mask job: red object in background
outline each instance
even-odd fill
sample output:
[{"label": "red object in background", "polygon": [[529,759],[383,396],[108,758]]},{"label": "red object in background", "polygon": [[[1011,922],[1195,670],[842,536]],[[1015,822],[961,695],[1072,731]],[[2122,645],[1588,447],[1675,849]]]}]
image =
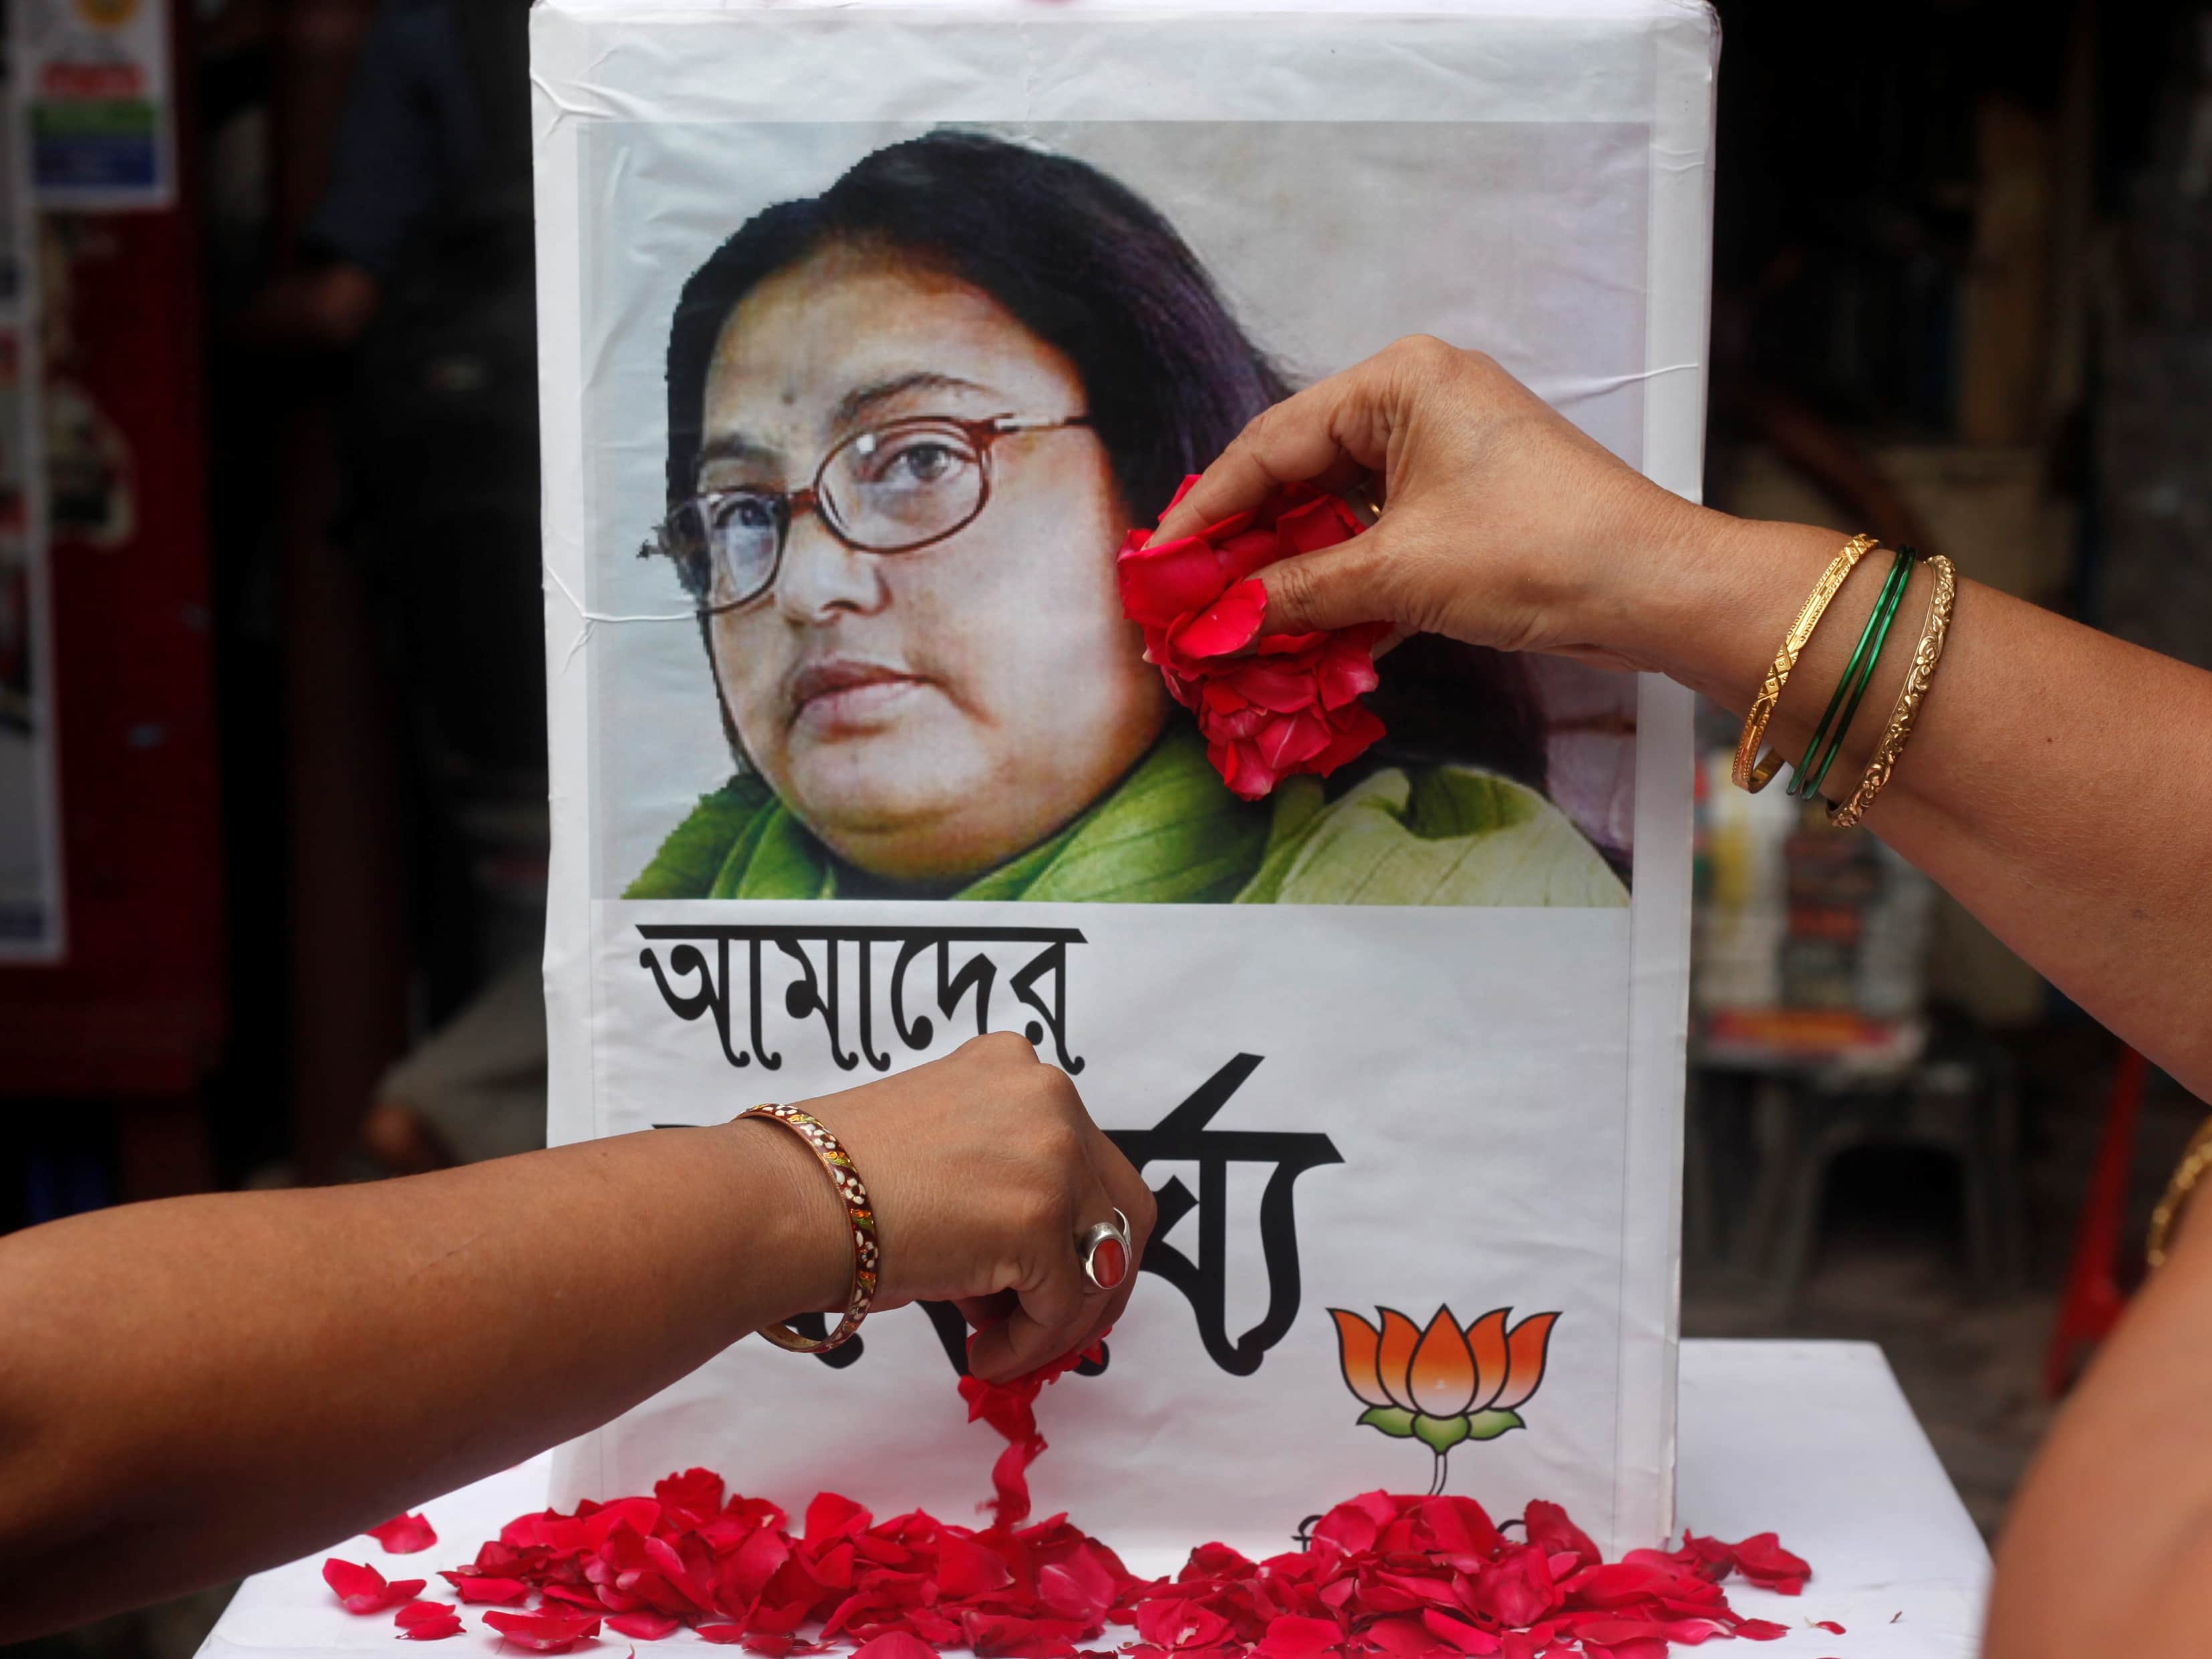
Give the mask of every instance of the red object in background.
[{"label": "red object in background", "polygon": [[58,746],[66,955],[59,963],[0,968],[0,1085],[9,1096],[102,1097],[149,1106],[157,1131],[150,1143],[125,1126],[124,1186],[132,1197],[205,1185],[205,1148],[191,1095],[218,1054],[225,1017],[216,741],[214,709],[197,241],[188,166],[180,204],[167,211],[44,216],[40,305],[53,491],[50,551],[55,727]]},{"label": "red object in background", "polygon": [[2056,1399],[2066,1390],[2077,1370],[2112,1330],[2126,1303],[2116,1277],[2135,1141],[2147,1069],[2142,1055],[2131,1048],[2122,1048],[2100,1140],[2076,1235],[2075,1250],[2044,1367],[2043,1387],[2046,1397]]}]

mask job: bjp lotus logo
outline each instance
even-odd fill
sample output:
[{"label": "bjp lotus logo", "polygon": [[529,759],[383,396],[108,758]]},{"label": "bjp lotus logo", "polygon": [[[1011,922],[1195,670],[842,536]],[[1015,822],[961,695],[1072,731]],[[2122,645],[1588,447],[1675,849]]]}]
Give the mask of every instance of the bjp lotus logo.
[{"label": "bjp lotus logo", "polygon": [[1395,1438],[1418,1438],[1436,1455],[1431,1494],[1443,1492],[1449,1451],[1463,1442],[1491,1440],[1525,1425],[1517,1410],[1538,1390],[1545,1373],[1549,1339],[1559,1314],[1548,1312],[1528,1316],[1508,1331],[1508,1308],[1493,1310],[1462,1329],[1448,1307],[1440,1308],[1425,1331],[1396,1310],[1379,1309],[1380,1328],[1346,1310],[1329,1310],[1338,1328],[1343,1378],[1350,1390],[1369,1407],[1358,1420]]}]

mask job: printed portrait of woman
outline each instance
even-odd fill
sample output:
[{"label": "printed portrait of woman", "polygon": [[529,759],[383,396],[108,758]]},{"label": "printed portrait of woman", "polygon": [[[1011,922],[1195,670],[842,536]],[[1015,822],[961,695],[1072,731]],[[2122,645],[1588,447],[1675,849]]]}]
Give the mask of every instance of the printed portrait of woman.
[{"label": "printed portrait of woman", "polygon": [[779,204],[748,221],[689,278],[668,334],[666,516],[646,550],[668,559],[698,610],[705,657],[698,695],[719,698],[734,775],[689,813],[627,889],[634,899],[943,898],[1098,902],[1619,906],[1628,901],[1621,873],[1547,794],[1547,726],[1526,669],[1516,659],[1420,638],[1386,656],[1371,702],[1389,736],[1331,779],[1293,778],[1256,804],[1229,793],[1119,608],[1113,557],[1127,526],[1155,521],[1176,489],[1291,386],[1234,319],[1204,268],[1162,215],[1092,166],[984,135],[943,131],[870,154],[818,197]]}]

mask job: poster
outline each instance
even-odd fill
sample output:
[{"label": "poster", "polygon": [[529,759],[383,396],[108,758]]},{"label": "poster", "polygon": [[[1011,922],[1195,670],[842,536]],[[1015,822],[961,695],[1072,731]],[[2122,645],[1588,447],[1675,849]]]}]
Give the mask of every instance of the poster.
[{"label": "poster", "polygon": [[[981,1028],[1018,1030],[1064,1069],[1160,1197],[1163,1224],[1106,1367],[1047,1396],[1038,1510],[1066,1508],[1146,1571],[1206,1537],[1271,1553],[1328,1503],[1372,1487],[1469,1492],[1501,1511],[1559,1498],[1608,1547],[1653,1543],[1671,1528],[1674,1308],[1692,773],[1688,697],[1673,687],[1426,643],[1393,657],[1374,704],[1392,733],[1356,769],[1247,806],[1224,790],[1120,617],[1110,565],[1121,537],[1273,398],[1415,331],[1487,348],[1607,445],[1674,489],[1696,489],[1702,429],[1713,30],[1702,7],[1613,0],[1535,19],[1480,3],[1425,10],[742,6],[552,0],[534,18],[547,603],[555,836],[546,965],[555,1141],[726,1119],[757,1099],[804,1100],[944,1054]],[[821,1488],[959,1516],[981,1497],[994,1442],[962,1420],[957,1316],[918,1308],[872,1318],[860,1342],[818,1359],[747,1342],[561,1455],[555,1501],[629,1492],[693,1463],[790,1505]],[[1441,1449],[1401,1433],[1374,1398],[1412,1328],[1466,1346],[1468,1432]],[[865,1437],[790,1434],[799,1413],[868,1425]]]},{"label": "poster", "polygon": [[15,32],[27,110],[31,175],[39,203],[45,207],[98,211],[161,209],[174,198],[174,137],[169,21],[166,0],[9,0],[22,16]]},{"label": "poster", "polygon": [[37,347],[30,296],[33,286],[33,230],[23,175],[22,115],[16,78],[0,78],[0,963],[58,960],[64,946],[56,733],[52,696],[52,629],[45,518],[40,501]]}]

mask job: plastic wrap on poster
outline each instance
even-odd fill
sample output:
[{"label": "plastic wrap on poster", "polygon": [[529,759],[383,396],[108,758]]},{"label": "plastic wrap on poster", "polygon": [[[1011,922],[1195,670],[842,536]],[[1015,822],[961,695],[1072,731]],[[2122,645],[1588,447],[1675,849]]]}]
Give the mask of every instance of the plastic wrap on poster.
[{"label": "plastic wrap on poster", "polygon": [[[1680,0],[1401,5],[747,5],[702,0],[541,0],[534,27],[554,855],[546,966],[555,1141],[723,1120],[758,1100],[802,1100],[945,1054],[981,1029],[1018,1030],[1066,1071],[1159,1195],[1163,1224],[1105,1367],[1046,1396],[1036,1496],[1152,1569],[1206,1537],[1271,1553],[1327,1503],[1373,1487],[1563,1501],[1608,1548],[1651,1543],[1669,1529],[1692,776],[1689,697],[1668,684],[1419,641],[1386,659],[1374,703],[1390,735],[1355,764],[1247,804],[1226,791],[1120,614],[1111,569],[1116,544],[1272,399],[1415,331],[1486,349],[1606,445],[1670,489],[1697,492],[1704,422],[1715,22]],[[788,1505],[822,1488],[957,1517],[984,1498],[994,1437],[963,1418],[957,1315],[920,1307],[877,1316],[856,1344],[818,1359],[749,1341],[561,1455],[555,1499],[616,1495],[695,1463]],[[1441,1369],[1409,1382],[1412,1332]]]}]

